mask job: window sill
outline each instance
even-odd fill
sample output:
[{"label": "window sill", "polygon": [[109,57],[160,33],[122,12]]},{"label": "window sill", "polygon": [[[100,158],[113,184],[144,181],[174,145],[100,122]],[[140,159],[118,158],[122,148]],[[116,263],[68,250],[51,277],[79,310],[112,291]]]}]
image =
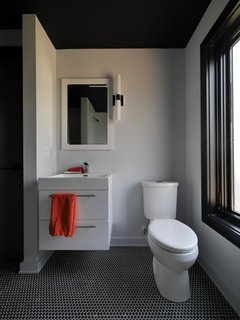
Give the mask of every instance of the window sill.
[{"label": "window sill", "polygon": [[220,214],[213,214],[211,213],[202,218],[204,223],[205,223],[216,231],[235,245],[240,248],[240,227],[236,224],[231,221],[230,220],[224,213]]}]

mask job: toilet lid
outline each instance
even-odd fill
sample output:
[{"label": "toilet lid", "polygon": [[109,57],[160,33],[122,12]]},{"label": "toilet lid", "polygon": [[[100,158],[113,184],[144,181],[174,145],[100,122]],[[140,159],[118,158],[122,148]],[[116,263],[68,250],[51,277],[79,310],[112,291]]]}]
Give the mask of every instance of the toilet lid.
[{"label": "toilet lid", "polygon": [[186,225],[177,220],[173,219],[162,219],[160,220],[155,220],[150,223],[148,230],[148,235],[155,244],[168,251],[178,253],[186,253],[191,251],[197,245],[198,241],[197,237],[194,231]]}]

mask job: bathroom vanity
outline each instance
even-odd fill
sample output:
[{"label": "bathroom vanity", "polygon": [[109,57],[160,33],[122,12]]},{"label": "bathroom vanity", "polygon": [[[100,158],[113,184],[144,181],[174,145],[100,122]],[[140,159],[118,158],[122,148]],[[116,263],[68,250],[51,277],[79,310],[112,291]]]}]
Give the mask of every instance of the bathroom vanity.
[{"label": "bathroom vanity", "polygon": [[[44,178],[40,178],[38,183],[39,193],[39,250],[109,250],[112,226],[112,175],[103,173],[90,173],[88,174],[60,174]],[[51,195],[57,193],[75,193],[77,201],[77,207],[75,229],[73,237],[55,236],[49,235],[49,227],[51,212]]]}]

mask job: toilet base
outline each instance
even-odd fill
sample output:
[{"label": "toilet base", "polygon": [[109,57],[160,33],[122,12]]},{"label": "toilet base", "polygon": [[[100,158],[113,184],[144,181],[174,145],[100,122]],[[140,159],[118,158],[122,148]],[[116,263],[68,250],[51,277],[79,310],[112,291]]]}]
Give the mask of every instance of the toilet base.
[{"label": "toilet base", "polygon": [[174,270],[167,267],[158,261],[153,256],[153,269],[156,283],[159,291],[162,296],[167,299],[174,302],[182,302],[187,301],[190,297],[189,279],[188,270],[181,271]]}]

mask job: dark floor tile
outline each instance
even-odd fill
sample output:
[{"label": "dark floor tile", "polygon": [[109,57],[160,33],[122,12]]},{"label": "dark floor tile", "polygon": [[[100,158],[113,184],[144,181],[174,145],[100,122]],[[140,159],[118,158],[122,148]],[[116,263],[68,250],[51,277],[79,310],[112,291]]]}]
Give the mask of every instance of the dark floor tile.
[{"label": "dark floor tile", "polygon": [[202,269],[197,263],[190,269],[190,283],[192,295],[189,301],[182,303],[171,302],[163,298],[159,293],[155,284],[152,269],[152,255],[148,247],[114,247],[107,251],[56,251],[39,274],[19,275],[11,266],[2,264],[0,268],[0,319],[10,320],[78,320],[94,319],[115,320],[125,319],[134,320],[145,320],[149,319],[168,320],[185,319],[200,320],[231,320],[240,319]]}]

